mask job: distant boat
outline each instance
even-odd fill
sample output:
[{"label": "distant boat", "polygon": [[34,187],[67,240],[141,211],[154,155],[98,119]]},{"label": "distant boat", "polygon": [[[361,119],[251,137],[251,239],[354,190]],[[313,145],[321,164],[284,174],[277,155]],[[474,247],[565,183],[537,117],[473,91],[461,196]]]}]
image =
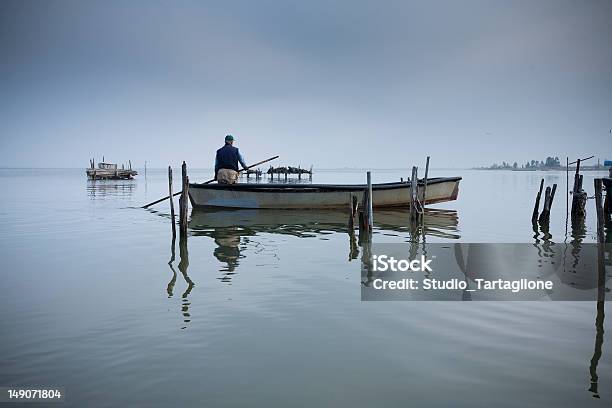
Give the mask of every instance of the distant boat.
[{"label": "distant boat", "polygon": [[123,169],[124,165],[120,170],[117,165],[118,164],[102,162],[98,163],[98,167],[94,169],[93,160],[90,160],[90,167],[86,171],[88,179],[93,180],[99,180],[112,179],[116,180],[121,179],[131,179],[138,174],[137,171],[131,169],[131,162],[128,169]]},{"label": "distant boat", "polygon": [[[348,208],[351,194],[357,196],[360,201],[366,185],[303,184],[209,184],[189,183],[189,194],[192,205],[198,207],[246,208],[257,209],[296,209]],[[373,184],[373,207],[408,207],[411,201],[410,186],[410,181],[378,184]],[[457,199],[461,177],[428,178],[426,193],[425,204],[444,202]],[[424,185],[423,180],[419,180],[418,187],[419,196],[422,196]]]}]

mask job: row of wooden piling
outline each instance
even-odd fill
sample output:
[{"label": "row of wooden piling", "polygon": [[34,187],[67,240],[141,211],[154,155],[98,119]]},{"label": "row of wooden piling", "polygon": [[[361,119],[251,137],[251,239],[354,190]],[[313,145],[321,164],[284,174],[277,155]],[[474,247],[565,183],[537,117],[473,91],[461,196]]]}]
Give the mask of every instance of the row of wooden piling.
[{"label": "row of wooden piling", "polygon": [[[354,234],[355,226],[355,220],[357,217],[359,232],[359,242],[370,241],[373,227],[373,200],[371,172],[366,172],[367,185],[362,195],[361,207],[359,207],[358,196],[351,194],[349,201],[349,213],[348,228],[350,234]],[[419,194],[418,185],[418,167],[413,165],[410,182],[410,195],[411,199],[410,206],[410,214],[411,222],[422,221],[424,212],[424,208],[426,201],[426,193],[428,181],[428,176],[430,156],[427,156],[424,180],[424,184],[422,194]]]},{"label": "row of wooden piling", "polygon": [[[597,222],[597,228],[596,232],[598,245],[598,285],[599,291],[597,300],[602,303],[605,299],[605,243],[612,243],[612,167],[609,168],[609,177],[594,178],[594,197]],[[567,198],[566,203],[566,212],[568,219],[571,213],[572,225],[584,225],[586,214],[586,203],[588,198],[583,186],[584,177],[580,173],[580,163],[590,158],[576,160],[571,163],[566,158],[566,172],[567,176],[566,189]],[[538,222],[542,231],[547,232],[550,218],[550,213],[556,190],[556,184],[546,188],[542,211],[538,217],[539,206],[541,199],[544,182],[542,178],[536,198],[532,217],[532,223],[536,229]],[[570,212],[569,199],[569,164],[576,164],[573,185],[571,190],[572,202]],[[605,190],[605,201],[603,196]]]},{"label": "row of wooden piling", "polygon": [[547,186],[545,191],[543,207],[541,212],[539,214],[539,209],[544,183],[544,179],[541,179],[539,190],[536,197],[534,208],[532,215],[532,222],[535,226],[538,222],[542,225],[548,225],[550,220],[550,213],[554,199],[557,187],[557,184],[553,184],[552,188],[549,186]]}]

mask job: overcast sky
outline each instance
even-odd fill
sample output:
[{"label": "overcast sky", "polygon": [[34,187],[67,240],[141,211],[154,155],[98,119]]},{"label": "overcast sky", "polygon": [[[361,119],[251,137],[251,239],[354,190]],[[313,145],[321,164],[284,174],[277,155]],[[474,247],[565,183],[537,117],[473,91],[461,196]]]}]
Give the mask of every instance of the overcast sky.
[{"label": "overcast sky", "polygon": [[185,160],[193,167],[210,167],[226,132],[234,135],[248,163],[281,154],[281,164],[323,167],[407,167],[431,154],[434,167],[470,167],[504,160],[524,162],[552,155],[612,157],[612,1],[329,1],[13,1],[1,0],[0,5],[0,166],[86,167],[90,157],[112,161],[162,167]]}]

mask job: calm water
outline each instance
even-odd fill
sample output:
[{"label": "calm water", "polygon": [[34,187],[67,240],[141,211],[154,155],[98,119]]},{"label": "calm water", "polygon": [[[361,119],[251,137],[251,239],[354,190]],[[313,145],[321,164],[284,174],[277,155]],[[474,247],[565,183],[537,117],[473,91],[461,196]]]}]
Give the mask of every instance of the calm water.
[{"label": "calm water", "polygon": [[[0,169],[0,188],[5,192],[0,210],[0,256],[2,260],[2,288],[0,295],[0,385],[53,385],[66,387],[69,406],[482,406],[608,406],[612,397],[612,355],[600,329],[611,330],[610,318],[596,330],[597,308],[595,302],[360,302],[360,260],[350,260],[351,248],[343,213],[221,211],[192,213],[188,241],[177,241],[173,261],[167,201],[148,211],[136,208],[167,193],[166,170],[149,170],[146,182],[143,173],[134,181],[87,182],[83,170],[20,170]],[[426,242],[535,242],[530,220],[533,201],[541,177],[559,184],[548,241],[595,240],[593,206],[589,200],[587,224],[565,230],[565,173],[432,170],[432,176],[463,176],[458,201],[438,205],[427,215],[425,235]],[[411,231],[404,212],[376,212],[374,242],[400,242],[422,238],[422,231]],[[365,182],[365,171],[318,172],[313,182]],[[394,181],[409,174],[408,170],[374,171],[374,182]],[[190,170],[191,181],[205,181],[211,172]],[[594,173],[585,173],[584,184],[592,196]]]}]

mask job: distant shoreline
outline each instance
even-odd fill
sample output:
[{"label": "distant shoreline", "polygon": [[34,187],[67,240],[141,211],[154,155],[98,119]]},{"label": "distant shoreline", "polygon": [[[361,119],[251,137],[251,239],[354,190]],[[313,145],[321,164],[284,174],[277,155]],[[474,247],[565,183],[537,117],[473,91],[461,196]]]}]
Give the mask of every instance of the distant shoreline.
[{"label": "distant shoreline", "polygon": [[[567,168],[562,166],[563,167],[550,167],[528,168],[507,168],[499,167],[501,168],[480,167],[476,167],[470,169],[472,170],[479,170],[498,171],[502,170],[523,172],[527,171],[531,172],[536,171],[566,171]],[[581,166],[579,171],[608,171],[609,168],[605,166]],[[569,168],[570,171],[575,171],[576,167],[571,165]]]}]

